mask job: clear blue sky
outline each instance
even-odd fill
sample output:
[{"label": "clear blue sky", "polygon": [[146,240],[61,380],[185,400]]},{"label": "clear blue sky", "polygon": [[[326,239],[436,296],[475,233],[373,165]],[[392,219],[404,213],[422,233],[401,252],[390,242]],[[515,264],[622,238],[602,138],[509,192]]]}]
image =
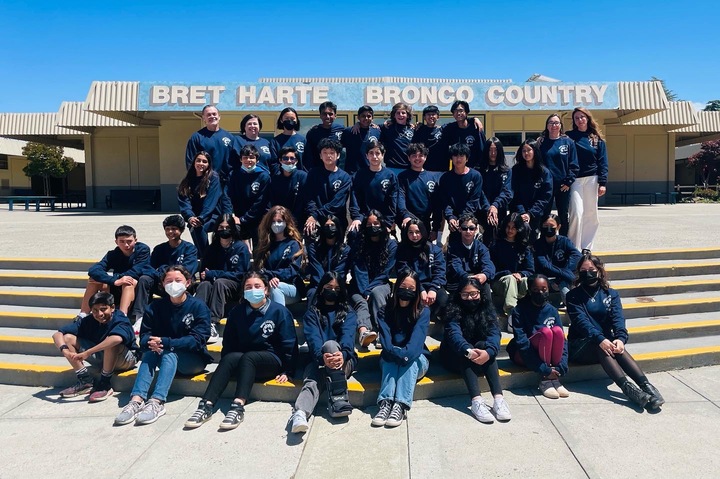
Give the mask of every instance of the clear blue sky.
[{"label": "clear blue sky", "polygon": [[720,97],[720,42],[717,32],[717,3],[706,0],[686,3],[659,1],[588,2],[474,1],[450,2],[367,0],[362,2],[276,1],[237,2],[167,1],[56,1],[14,2],[0,0],[0,112],[28,112],[57,111],[62,100],[84,101],[92,80],[196,81],[201,82],[257,81],[261,76],[400,76],[510,79],[520,83],[536,72],[568,82],[646,80],[653,76],[663,79],[679,98],[702,104]]}]

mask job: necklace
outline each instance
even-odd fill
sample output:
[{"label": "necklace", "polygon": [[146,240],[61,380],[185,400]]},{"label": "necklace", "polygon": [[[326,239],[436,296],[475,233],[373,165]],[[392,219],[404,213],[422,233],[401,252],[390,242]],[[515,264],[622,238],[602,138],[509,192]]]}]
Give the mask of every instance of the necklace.
[{"label": "necklace", "polygon": [[599,286],[596,290],[592,296],[590,296],[590,293],[584,285],[583,284],[583,289],[586,293],[590,299],[590,302],[596,302],[596,297],[600,289]]}]

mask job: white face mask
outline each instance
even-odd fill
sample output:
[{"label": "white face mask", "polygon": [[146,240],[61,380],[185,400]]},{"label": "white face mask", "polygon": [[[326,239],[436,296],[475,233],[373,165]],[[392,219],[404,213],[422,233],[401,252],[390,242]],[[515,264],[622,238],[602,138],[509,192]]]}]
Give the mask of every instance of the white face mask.
[{"label": "white face mask", "polygon": [[164,288],[166,292],[169,296],[173,298],[177,298],[181,296],[186,291],[186,287],[185,283],[172,281],[173,282],[166,284]]},{"label": "white face mask", "polygon": [[272,231],[277,234],[282,232],[284,231],[286,227],[286,223],[281,221],[282,222],[273,222],[271,226]]}]

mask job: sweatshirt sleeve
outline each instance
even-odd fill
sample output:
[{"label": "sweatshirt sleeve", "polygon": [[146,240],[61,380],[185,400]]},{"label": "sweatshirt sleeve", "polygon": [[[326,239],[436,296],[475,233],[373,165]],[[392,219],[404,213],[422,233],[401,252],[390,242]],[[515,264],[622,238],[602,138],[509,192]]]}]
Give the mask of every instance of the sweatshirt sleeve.
[{"label": "sweatshirt sleeve", "polygon": [[149,247],[143,243],[136,243],[135,249],[131,257],[132,263],[132,267],[128,270],[121,274],[121,276],[129,276],[136,280],[140,278],[141,275],[145,274],[152,275],[154,270],[150,264],[150,257],[151,253]]},{"label": "sweatshirt sleeve", "polygon": [[525,323],[533,319],[524,317],[525,309],[521,307],[517,307],[513,309],[512,316],[513,332],[516,345],[521,356],[527,368],[545,376],[549,375],[553,369],[550,366],[542,362],[537,351],[532,347],[524,327]]},{"label": "sweatshirt sleeve", "polygon": [[611,339],[619,339],[625,344],[627,343],[629,338],[627,330],[620,297],[616,290],[610,288],[609,293],[611,299],[610,304],[610,309],[608,313],[610,317],[610,322],[612,325],[614,337]]},{"label": "sweatshirt sleeve", "polygon": [[222,192],[218,175],[214,173],[211,177],[206,196],[203,200],[202,210],[199,215],[202,222],[205,223],[209,222],[213,214],[214,213],[221,198]]},{"label": "sweatshirt sleeve", "polygon": [[345,210],[352,185],[352,180],[348,177],[343,180],[341,186],[334,194],[333,198],[328,203],[321,205],[318,211],[319,215],[313,215],[317,221],[321,221],[321,217],[326,217],[335,211]]},{"label": "sweatshirt sleeve", "polygon": [[277,337],[277,351],[276,353],[281,360],[284,373],[291,378],[294,376],[296,363],[298,352],[298,345],[293,316],[287,308],[280,307],[279,330]]},{"label": "sweatshirt sleeve", "polygon": [[[272,277],[276,277],[281,281],[290,284],[294,283],[295,279],[300,273],[302,262],[302,255],[293,256],[300,250],[300,244],[296,241],[289,242],[290,251],[287,258],[281,259],[280,263],[271,268],[265,268],[268,274]],[[283,249],[288,246],[282,245]]]},{"label": "sweatshirt sleeve", "polygon": [[428,307],[423,307],[422,311],[416,321],[409,340],[405,346],[399,349],[399,352],[403,360],[402,364],[406,365],[416,360],[419,356],[423,354],[425,347],[425,340],[428,333],[430,322],[430,311]]},{"label": "sweatshirt sleeve", "polygon": [[163,338],[163,345],[164,349],[172,351],[181,351],[202,352],[210,335],[211,314],[209,309],[204,303],[199,303],[197,307],[192,311],[194,316],[194,321],[188,334],[179,338]]},{"label": "sweatshirt sleeve", "polygon": [[534,258],[532,250],[529,246],[526,249],[526,254],[524,260],[521,265],[519,265],[520,270],[519,273],[524,277],[528,277],[532,275],[535,271],[534,262]]},{"label": "sweatshirt sleeve", "polygon": [[100,261],[91,266],[87,274],[94,280],[111,286],[120,276],[116,273],[111,274],[113,275],[108,274],[110,260],[109,256],[112,255],[113,251],[109,251]]},{"label": "sweatshirt sleeve", "polygon": [[508,209],[513,197],[512,183],[512,170],[508,170],[507,175],[500,192],[498,196],[494,199],[493,205],[500,211],[504,211]]},{"label": "sweatshirt sleeve", "polygon": [[189,197],[182,195],[178,191],[177,197],[178,201],[178,205],[180,213],[187,222],[194,215],[194,211],[193,213],[191,202]]},{"label": "sweatshirt sleeve", "polygon": [[568,136],[566,143],[568,147],[568,173],[566,177],[563,182],[564,185],[570,186],[575,180],[579,171],[579,162],[578,160],[575,142],[570,138]]},{"label": "sweatshirt sleeve", "polygon": [[308,308],[303,318],[303,331],[308,345],[308,349],[311,357],[316,361],[318,365],[323,365],[322,356],[323,337],[321,331],[320,313],[316,308],[312,307]]},{"label": "sweatshirt sleeve", "polygon": [[445,323],[444,332],[444,341],[446,341],[452,350],[459,355],[465,357],[467,349],[472,349],[474,346],[467,341],[464,337],[459,322],[454,318]]},{"label": "sweatshirt sleeve", "polygon": [[599,345],[605,338],[603,331],[589,315],[586,306],[580,299],[578,294],[574,294],[577,290],[577,288],[570,291],[566,297],[566,302],[567,312],[571,322],[572,329],[576,329],[581,332],[582,336],[590,339],[594,344]]},{"label": "sweatshirt sleeve", "polygon": [[431,251],[433,254],[433,261],[431,266],[432,270],[432,277],[428,289],[436,292],[443,288],[446,284],[446,272],[447,270],[445,257],[441,249],[435,246],[431,246]]},{"label": "sweatshirt sleeve", "polygon": [[357,328],[357,316],[355,312],[352,308],[349,308],[347,315],[342,325],[340,337],[338,338],[338,342],[340,343],[343,354],[344,361],[347,361],[356,356],[355,349],[355,340]]},{"label": "sweatshirt sleeve", "polygon": [[368,296],[374,287],[389,283],[390,279],[390,276],[394,270],[396,260],[397,242],[389,237],[387,246],[388,250],[388,258],[387,263],[383,271],[370,281],[366,291]]},{"label": "sweatshirt sleeve", "polygon": [[598,182],[599,186],[606,186],[608,177],[608,159],[606,147],[606,142],[603,140],[599,140],[598,144],[597,163]]},{"label": "sweatshirt sleeve", "polygon": [[240,219],[240,223],[250,223],[252,224],[259,223],[261,219],[269,209],[270,178],[268,174],[264,173],[258,177],[260,185],[260,190],[255,200],[247,211]]},{"label": "sweatshirt sleeve", "polygon": [[541,218],[545,210],[552,199],[553,191],[553,181],[551,173],[546,168],[542,167],[541,187],[540,187],[534,202],[528,213],[534,218]]}]

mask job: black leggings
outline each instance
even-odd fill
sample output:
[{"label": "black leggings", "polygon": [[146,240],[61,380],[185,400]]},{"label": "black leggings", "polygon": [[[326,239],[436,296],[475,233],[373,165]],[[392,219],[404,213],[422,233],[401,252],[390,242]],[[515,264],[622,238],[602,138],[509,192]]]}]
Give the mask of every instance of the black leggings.
[{"label": "black leggings", "polygon": [[236,378],[235,398],[247,400],[256,379],[265,380],[271,379],[280,374],[282,367],[279,359],[275,354],[268,351],[251,351],[246,353],[238,352],[229,353],[222,357],[215,372],[211,376],[210,382],[202,398],[214,404],[218,399],[232,378]]},{"label": "black leggings", "polygon": [[[446,348],[441,348],[441,361],[446,369],[460,374],[467,386],[471,398],[479,396],[481,392],[478,382],[478,377],[482,376],[486,377],[492,396],[503,395],[497,362],[494,357],[483,365],[474,363],[465,357],[461,356]],[[475,344],[475,348],[486,350],[486,345],[485,341],[479,341]]]},{"label": "black leggings", "polygon": [[639,385],[647,382],[647,378],[637,363],[626,349],[622,354],[617,354],[613,357],[609,356],[601,349],[599,345],[591,344],[584,340],[575,340],[568,343],[571,362],[586,364],[595,364],[599,363],[608,376],[620,387],[626,380],[626,374],[631,378]]}]

